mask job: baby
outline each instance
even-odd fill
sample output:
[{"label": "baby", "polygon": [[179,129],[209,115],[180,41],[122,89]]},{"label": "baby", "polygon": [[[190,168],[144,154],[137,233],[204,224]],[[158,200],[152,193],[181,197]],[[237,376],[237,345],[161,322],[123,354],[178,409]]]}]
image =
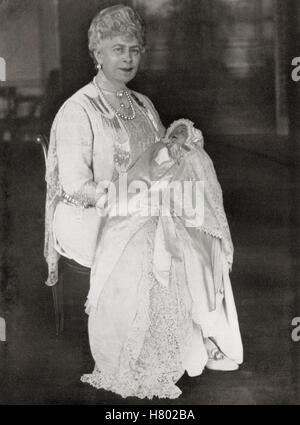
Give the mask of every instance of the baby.
[{"label": "baby", "polygon": [[[195,128],[192,121],[185,119],[180,119],[173,122],[167,129],[164,138],[160,141],[150,146],[141,156],[138,160],[127,172],[127,183],[134,181],[140,181],[147,182],[146,189],[149,189],[152,184],[161,180],[162,184],[166,181],[170,180],[178,171],[176,166],[182,162],[184,155],[196,147],[203,148],[203,137],[201,131]],[[97,193],[99,197],[97,204],[98,213],[102,213],[103,208],[107,206],[108,196],[108,187],[103,185],[103,182],[99,182],[97,189]],[[113,194],[119,191],[116,190]]]},{"label": "baby", "polygon": [[165,136],[162,141],[167,146],[163,146],[159,151],[155,153],[154,161],[159,165],[160,165],[166,162],[175,162],[179,163],[185,152],[191,151],[191,146],[197,144],[203,147],[203,139],[202,132],[199,130],[194,128],[193,122],[189,120],[185,119],[181,119],[173,122],[169,127],[166,132]]}]

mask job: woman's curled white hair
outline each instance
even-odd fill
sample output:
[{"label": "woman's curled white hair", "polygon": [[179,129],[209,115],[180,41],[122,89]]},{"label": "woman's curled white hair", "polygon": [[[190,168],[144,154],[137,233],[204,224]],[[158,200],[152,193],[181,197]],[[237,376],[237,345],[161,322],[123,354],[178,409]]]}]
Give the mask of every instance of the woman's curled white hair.
[{"label": "woman's curled white hair", "polygon": [[88,33],[90,55],[96,63],[95,52],[99,51],[102,40],[116,36],[123,35],[134,36],[138,41],[142,50],[145,48],[145,25],[142,19],[137,12],[130,7],[121,4],[109,7],[102,10],[93,18]]}]

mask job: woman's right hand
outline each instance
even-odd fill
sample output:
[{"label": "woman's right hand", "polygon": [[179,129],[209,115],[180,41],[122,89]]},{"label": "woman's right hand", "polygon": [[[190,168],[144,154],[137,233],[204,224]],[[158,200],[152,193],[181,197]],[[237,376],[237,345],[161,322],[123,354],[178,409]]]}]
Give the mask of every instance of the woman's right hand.
[{"label": "woman's right hand", "polygon": [[108,204],[108,195],[109,187],[112,182],[108,181],[100,181],[97,186],[96,189],[96,199],[97,197],[96,204],[96,209],[99,215],[102,215]]},{"label": "woman's right hand", "polygon": [[177,143],[172,142],[168,144],[167,143],[167,147],[169,152],[170,157],[176,162],[179,163],[180,161],[183,157],[186,152],[190,151],[190,148],[184,145]]}]

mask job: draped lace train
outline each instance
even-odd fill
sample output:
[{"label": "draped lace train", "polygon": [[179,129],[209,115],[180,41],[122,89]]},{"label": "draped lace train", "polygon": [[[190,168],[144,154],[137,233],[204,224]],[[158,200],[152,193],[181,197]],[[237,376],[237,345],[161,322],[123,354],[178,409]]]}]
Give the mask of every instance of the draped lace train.
[{"label": "draped lace train", "polygon": [[184,372],[184,360],[192,335],[192,323],[189,306],[190,300],[187,289],[182,284],[179,273],[183,273],[182,266],[177,264],[172,264],[172,272],[169,287],[164,287],[157,282],[152,272],[152,264],[154,241],[157,219],[151,218],[146,224],[141,231],[145,233],[144,260],[140,282],[138,304],[136,316],[120,356],[118,370],[112,371],[102,365],[96,365],[93,373],[83,375],[80,381],[88,383],[98,389],[105,389],[119,394],[125,398],[130,396],[151,399],[155,396],[162,398],[176,398],[182,393],[176,384]]}]

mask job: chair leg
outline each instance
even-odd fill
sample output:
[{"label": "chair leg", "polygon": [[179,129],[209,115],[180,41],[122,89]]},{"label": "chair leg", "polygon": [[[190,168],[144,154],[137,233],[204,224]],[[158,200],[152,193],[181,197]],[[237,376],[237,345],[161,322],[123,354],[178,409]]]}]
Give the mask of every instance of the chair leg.
[{"label": "chair leg", "polygon": [[52,291],[54,308],[55,320],[56,335],[60,334],[59,333],[59,325],[60,319],[58,297],[57,283],[56,285],[52,286]]},{"label": "chair leg", "polygon": [[59,311],[59,331],[62,332],[64,331],[64,300],[63,281],[63,273],[60,273],[59,277],[58,286],[58,291],[59,297],[58,296],[59,305],[58,303]]}]

